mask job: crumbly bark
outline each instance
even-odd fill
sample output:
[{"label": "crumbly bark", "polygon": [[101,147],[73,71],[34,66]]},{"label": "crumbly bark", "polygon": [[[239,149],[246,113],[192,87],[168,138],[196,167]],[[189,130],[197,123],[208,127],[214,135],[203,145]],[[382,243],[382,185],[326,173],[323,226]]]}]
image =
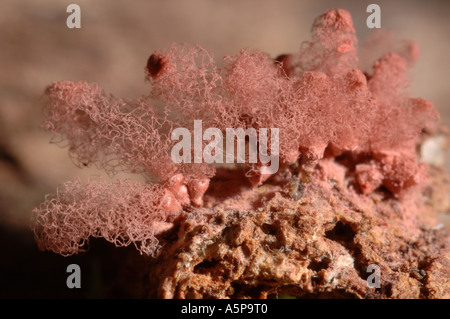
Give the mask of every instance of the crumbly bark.
[{"label": "crumbly bark", "polygon": [[[158,261],[150,267],[150,297],[165,298],[422,298],[450,298],[450,240],[444,229],[439,223],[435,213],[436,209],[448,208],[443,196],[438,196],[448,184],[439,168],[430,168],[428,181],[419,192],[399,198],[393,197],[390,192],[382,188],[368,195],[362,195],[346,160],[339,159],[323,159],[311,173],[299,172],[296,167],[289,167],[262,186],[254,189],[245,183],[245,178],[225,170],[219,171],[205,197],[205,208],[192,211],[182,216],[173,229],[160,238],[166,242]],[[380,288],[369,288],[367,280],[372,273],[366,270],[371,264],[379,265],[381,272]]]}]

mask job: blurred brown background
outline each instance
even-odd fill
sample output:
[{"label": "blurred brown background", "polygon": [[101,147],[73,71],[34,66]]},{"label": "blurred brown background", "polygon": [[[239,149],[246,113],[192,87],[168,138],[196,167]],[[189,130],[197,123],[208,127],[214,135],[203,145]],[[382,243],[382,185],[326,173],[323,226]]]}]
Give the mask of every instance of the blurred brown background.
[{"label": "blurred brown background", "polygon": [[[105,284],[90,278],[86,289],[74,292],[65,287],[65,267],[72,262],[86,263],[92,278],[101,272],[101,263],[93,254],[104,255],[109,246],[100,243],[84,256],[66,258],[38,251],[28,227],[31,209],[42,201],[45,194],[55,192],[57,185],[78,175],[85,179],[91,174],[103,174],[94,168],[80,170],[73,165],[65,150],[49,143],[50,136],[40,130],[43,90],[53,81],[65,80],[97,82],[107,91],[117,96],[133,98],[149,92],[148,83],[144,82],[144,66],[149,55],[158,48],[166,48],[173,42],[197,43],[212,52],[218,61],[225,55],[232,55],[246,47],[263,50],[274,57],[282,53],[297,52],[302,40],[309,40],[311,25],[315,17],[331,7],[350,10],[361,44],[370,32],[366,25],[366,6],[372,2],[381,5],[381,28],[393,31],[400,38],[416,40],[421,49],[421,56],[412,73],[411,95],[424,97],[439,108],[443,122],[450,126],[450,39],[450,1],[359,1],[322,0],[310,1],[289,0],[281,1],[227,1],[185,0],[167,1],[47,0],[43,1],[21,0],[2,0],[0,5],[0,246],[5,253],[0,258],[0,297],[98,297],[107,296],[100,287]],[[81,29],[67,29],[66,24],[66,8],[71,2],[81,6]]]}]

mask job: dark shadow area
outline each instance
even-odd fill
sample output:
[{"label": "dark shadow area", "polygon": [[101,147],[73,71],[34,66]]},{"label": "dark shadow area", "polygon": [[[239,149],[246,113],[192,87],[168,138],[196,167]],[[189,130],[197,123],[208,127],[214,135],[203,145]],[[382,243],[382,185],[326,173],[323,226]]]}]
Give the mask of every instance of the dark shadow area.
[{"label": "dark shadow area", "polygon": [[[147,281],[145,280],[146,258],[142,257],[133,247],[117,248],[104,240],[100,239],[91,240],[90,248],[87,252],[68,257],[64,257],[48,251],[43,252],[39,250],[34,240],[32,232],[12,230],[0,225],[0,247],[2,254],[0,261],[0,298],[137,298],[146,296],[144,286]],[[66,282],[71,273],[66,272],[69,264],[76,264],[80,266],[81,274],[81,288],[68,288]]]}]

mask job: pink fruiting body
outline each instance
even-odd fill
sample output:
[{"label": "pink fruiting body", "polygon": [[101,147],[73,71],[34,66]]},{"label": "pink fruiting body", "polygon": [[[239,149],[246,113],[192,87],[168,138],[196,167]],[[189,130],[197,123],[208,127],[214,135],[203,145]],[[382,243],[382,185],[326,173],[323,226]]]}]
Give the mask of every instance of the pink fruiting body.
[{"label": "pink fruiting body", "polygon": [[47,196],[46,201],[33,210],[32,224],[40,249],[49,249],[66,256],[86,250],[89,237],[102,237],[118,246],[127,246],[132,243],[143,253],[151,255],[158,250],[158,242],[155,235],[167,228],[166,223],[171,221],[176,215],[168,211],[161,200],[164,195],[164,189],[159,185],[153,185],[129,182],[124,180],[113,183],[98,179],[92,179],[86,185],[77,180],[67,182],[59,188],[56,196]]},{"label": "pink fruiting body", "polygon": [[172,193],[175,198],[180,204],[181,205],[185,206],[190,204],[190,199],[187,187],[184,183],[184,178],[182,174],[177,174],[173,176],[164,184],[165,188]]},{"label": "pink fruiting body", "polygon": [[[420,98],[410,98],[407,93],[408,82],[406,72],[419,53],[417,47],[411,44],[378,57],[369,75],[358,69],[357,40],[350,13],[340,9],[326,12],[314,21],[312,41],[303,43],[299,53],[281,56],[275,61],[262,52],[246,49],[231,57],[225,57],[226,66],[217,68],[211,54],[199,46],[173,45],[167,50],[157,50],[147,61],[147,79],[152,85],[150,95],[130,102],[107,95],[95,84],[65,81],[53,83],[46,91],[48,98],[44,128],[53,133],[55,142],[67,141],[70,155],[83,166],[95,163],[112,175],[120,170],[157,178],[161,185],[140,185],[125,181],[112,184],[95,180],[83,185],[78,181],[65,183],[54,197],[47,197],[45,202],[34,210],[32,227],[40,247],[67,255],[83,250],[90,236],[103,237],[119,246],[134,243],[142,253],[153,254],[159,249],[155,235],[170,228],[171,220],[187,206],[202,207],[204,195],[216,170],[211,164],[175,163],[170,159],[170,151],[175,142],[169,139],[174,128],[183,127],[193,132],[194,120],[202,119],[204,127],[227,128],[279,128],[279,160],[284,166],[298,162],[302,170],[310,170],[318,165],[319,170],[326,172],[328,166],[326,159],[346,155],[353,160],[353,174],[362,194],[367,194],[383,186],[396,196],[400,196],[416,186],[426,177],[426,165],[418,162],[415,155],[416,139],[423,129],[432,130],[439,117],[435,106]],[[247,175],[254,186],[260,185],[271,176],[260,173],[262,163],[246,163]],[[162,109],[156,107],[156,100],[163,103]],[[371,50],[368,43],[364,50]]]},{"label": "pink fruiting body", "polygon": [[201,207],[203,204],[203,196],[207,189],[208,189],[209,183],[209,179],[205,178],[201,179],[195,179],[191,180],[188,184],[188,188],[189,194],[191,198],[192,204],[196,207]]}]

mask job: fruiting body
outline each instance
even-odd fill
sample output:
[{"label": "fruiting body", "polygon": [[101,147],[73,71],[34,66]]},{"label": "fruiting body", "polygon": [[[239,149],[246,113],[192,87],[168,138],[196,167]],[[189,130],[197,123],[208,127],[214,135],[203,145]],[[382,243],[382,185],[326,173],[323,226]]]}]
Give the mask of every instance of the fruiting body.
[{"label": "fruiting body", "polygon": [[[430,230],[436,221],[428,203],[420,195],[425,189],[432,193],[437,191],[427,182],[428,164],[419,162],[417,151],[425,136],[435,134],[439,116],[435,107],[424,99],[408,97],[407,71],[417,57],[415,46],[378,56],[372,71],[364,72],[358,68],[357,41],[351,18],[346,10],[327,11],[314,21],[312,42],[304,42],[299,53],[281,56],[274,61],[262,52],[247,49],[225,59],[226,66],[217,68],[211,54],[198,46],[172,45],[168,50],[157,50],[147,61],[147,78],[152,84],[150,96],[131,101],[106,96],[96,84],[65,82],[53,83],[46,91],[48,98],[44,127],[59,140],[68,140],[70,154],[82,167],[94,163],[112,174],[121,171],[144,174],[149,182],[143,185],[121,180],[115,183],[93,180],[83,186],[79,181],[65,183],[56,194],[34,210],[32,227],[40,247],[68,255],[84,250],[90,237],[103,237],[118,246],[133,244],[143,253],[156,257],[166,248],[177,255],[163,255],[165,268],[156,270],[160,297],[249,297],[253,284],[268,274],[266,280],[274,285],[263,289],[257,297],[267,297],[280,287],[298,296],[342,290],[358,298],[369,292],[378,297],[388,297],[389,293],[371,291],[364,286],[363,267],[376,262],[388,276],[382,281],[401,292],[390,296],[403,297],[408,285],[415,288],[413,297],[428,297],[439,280],[426,282],[427,296],[398,267],[421,267],[410,259],[417,253],[430,270],[440,266],[430,261],[433,256],[442,254],[441,264],[447,263],[445,235]],[[205,127],[217,128],[223,133],[229,128],[279,129],[279,171],[274,174],[266,174],[264,162],[244,163],[246,180],[242,178],[240,168],[227,169],[224,177],[216,176],[216,167],[205,162],[177,163],[171,159],[171,151],[176,142],[171,138],[173,130],[182,126],[193,136],[196,120],[201,120]],[[199,263],[182,269],[177,268],[188,259]],[[254,260],[256,255],[269,261],[266,266]],[[187,242],[172,240],[185,233]],[[240,284],[241,292],[234,286],[231,278]],[[208,258],[218,261],[208,268]],[[183,276],[189,284],[177,282]],[[150,184],[151,178],[156,178],[158,183]],[[210,141],[200,141],[202,148]],[[227,226],[226,219],[235,226]]]}]

